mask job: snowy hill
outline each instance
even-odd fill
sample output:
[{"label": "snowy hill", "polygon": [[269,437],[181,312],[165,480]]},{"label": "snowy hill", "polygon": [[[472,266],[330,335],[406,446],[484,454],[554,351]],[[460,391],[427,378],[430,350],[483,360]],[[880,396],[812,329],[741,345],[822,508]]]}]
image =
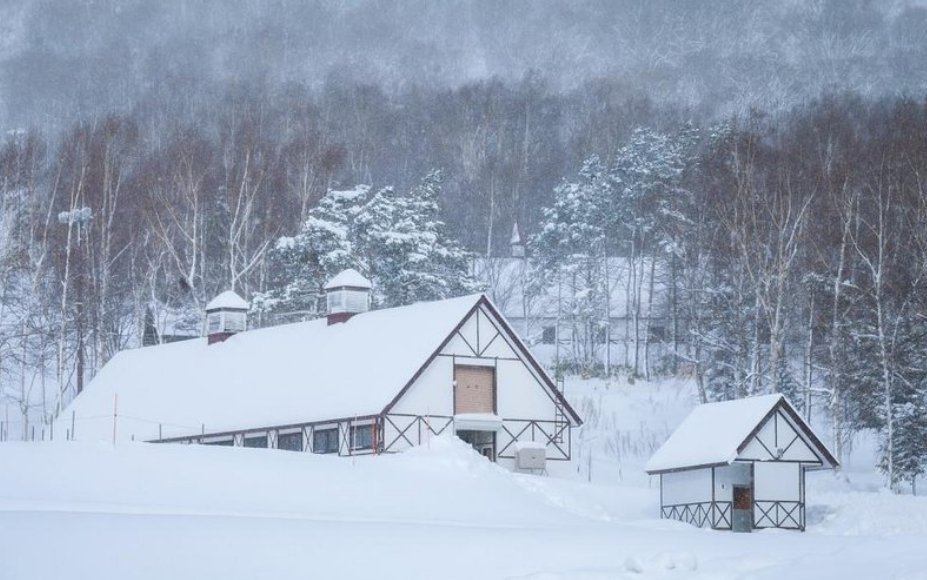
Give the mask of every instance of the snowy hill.
[{"label": "snowy hill", "polygon": [[517,578],[522,579],[721,578],[925,578],[920,550],[927,538],[927,499],[849,490],[850,483],[827,476],[810,480],[808,533],[772,531],[741,535],[708,531],[657,519],[658,491],[641,472],[642,463],[693,404],[690,387],[681,381],[654,385],[586,381],[568,383],[567,393],[588,419],[574,443],[575,463],[555,466],[550,477],[516,475],[486,461],[458,440],[442,437],[400,455],[349,459],[267,450],[130,443],[114,446],[73,443],[5,443],[0,449],[0,482],[0,579],[191,578]]}]

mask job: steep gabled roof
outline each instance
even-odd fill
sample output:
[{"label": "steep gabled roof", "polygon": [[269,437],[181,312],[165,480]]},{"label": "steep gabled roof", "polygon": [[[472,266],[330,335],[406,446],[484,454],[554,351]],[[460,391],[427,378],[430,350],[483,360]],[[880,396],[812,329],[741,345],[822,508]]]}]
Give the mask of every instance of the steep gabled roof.
[{"label": "steep gabled roof", "polygon": [[63,414],[54,428],[64,434],[74,412],[76,438],[104,440],[112,438],[114,402],[117,407],[117,438],[158,439],[160,425],[163,437],[197,435],[204,429],[207,433],[378,414],[461,321],[481,301],[482,294],[357,314],[345,323],[330,325],[323,319],[255,330],[234,335],[223,343],[208,345],[205,338],[124,351],[114,356]]},{"label": "steep gabled roof", "polygon": [[650,474],[702,467],[726,465],[734,461],[753,436],[776,411],[782,409],[816,453],[831,466],[837,466],[837,461],[782,394],[774,394],[699,405],[692,411],[648,462],[645,469]]}]

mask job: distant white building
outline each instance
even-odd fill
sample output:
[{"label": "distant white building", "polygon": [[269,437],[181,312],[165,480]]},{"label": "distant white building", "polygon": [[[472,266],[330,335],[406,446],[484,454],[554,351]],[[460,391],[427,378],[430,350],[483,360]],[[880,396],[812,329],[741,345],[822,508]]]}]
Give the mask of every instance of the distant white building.
[{"label": "distant white building", "polygon": [[348,456],[393,452],[420,444],[441,433],[454,432],[492,460],[515,465],[520,448],[536,459],[540,445],[544,459],[569,460],[572,428],[582,423],[549,376],[487,296],[481,294],[368,312],[370,283],[355,271],[346,271],[326,285],[327,318],[247,331],[247,303],[233,293],[224,293],[206,308],[207,337],[120,352],[108,363],[56,422],[55,434],[81,440],[134,440],[273,448]]},{"label": "distant white building", "polygon": [[683,521],[701,527],[739,531],[768,528],[805,530],[806,521],[805,473],[810,470],[835,468],[839,463],[787,400],[782,395],[768,395],[724,402],[705,404],[696,407],[645,466],[648,474],[660,476],[661,517]]},{"label": "distant white building", "polygon": [[594,325],[588,326],[579,323],[573,313],[576,296],[584,291],[582,282],[565,275],[539,289],[530,288],[531,257],[526,254],[523,239],[516,223],[513,229],[510,257],[479,257],[472,262],[472,276],[485,285],[487,293],[506,318],[545,364],[591,360],[613,367],[624,365],[643,373],[649,365],[684,345],[685,329],[680,317],[673,317],[669,311],[664,269],[659,262],[649,258],[638,258],[633,263],[626,257],[609,257],[604,269],[607,276],[608,303],[601,308]]}]

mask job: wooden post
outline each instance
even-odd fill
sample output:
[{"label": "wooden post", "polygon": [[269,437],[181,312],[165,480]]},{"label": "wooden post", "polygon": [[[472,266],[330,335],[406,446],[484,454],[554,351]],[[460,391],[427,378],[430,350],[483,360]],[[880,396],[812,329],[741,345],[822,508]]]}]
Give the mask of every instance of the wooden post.
[{"label": "wooden post", "polygon": [[159,438],[158,436],[159,442],[163,439],[162,432],[162,425],[163,424],[159,423]]},{"label": "wooden post", "polygon": [[75,419],[76,411],[72,410],[71,425],[70,432],[69,437],[70,435],[71,440],[73,440],[75,433]]},{"label": "wooden post", "polygon": [[114,393],[113,416],[113,437],[112,441],[114,446],[116,444],[117,428],[117,414],[118,394]]}]

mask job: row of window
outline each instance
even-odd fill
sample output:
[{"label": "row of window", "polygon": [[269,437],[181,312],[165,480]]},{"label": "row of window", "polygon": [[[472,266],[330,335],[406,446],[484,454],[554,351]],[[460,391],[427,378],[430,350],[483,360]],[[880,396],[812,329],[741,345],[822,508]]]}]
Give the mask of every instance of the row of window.
[{"label": "row of window", "polygon": [[[554,344],[557,338],[556,327],[552,326],[546,326],[542,328],[541,344]],[[650,342],[663,342],[668,340],[664,327],[653,326],[649,328]],[[594,342],[602,344],[606,341],[605,327],[600,327],[595,330]],[[623,336],[612,335],[612,339],[613,343],[617,339],[623,338]]]},{"label": "row of window", "polygon": [[[312,449],[314,453],[321,454],[337,453],[339,449],[339,431],[337,427],[315,429],[312,434]],[[356,425],[351,427],[350,432],[351,450],[357,450],[373,449],[373,425]],[[277,439],[277,448],[282,450],[299,451],[304,451],[303,436],[301,432],[280,434]],[[245,436],[243,440],[243,446],[251,448],[268,448],[268,435],[256,435],[254,436]],[[224,439],[213,441],[205,442],[206,445],[223,446],[233,446],[233,439]]]}]

